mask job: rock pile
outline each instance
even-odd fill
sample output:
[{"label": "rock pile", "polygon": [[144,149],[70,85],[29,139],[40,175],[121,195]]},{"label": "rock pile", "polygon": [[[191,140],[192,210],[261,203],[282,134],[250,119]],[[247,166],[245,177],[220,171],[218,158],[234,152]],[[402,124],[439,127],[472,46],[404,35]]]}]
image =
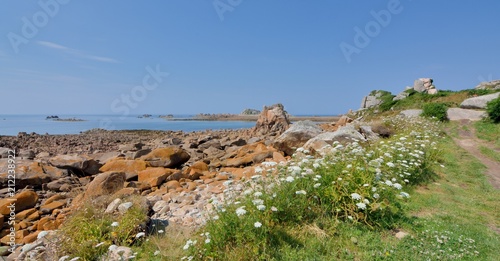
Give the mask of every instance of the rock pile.
[{"label": "rock pile", "polygon": [[436,94],[437,92],[436,88],[433,84],[433,79],[429,78],[421,78],[416,80],[415,80],[414,84],[413,89],[418,92],[425,92],[431,94]]}]

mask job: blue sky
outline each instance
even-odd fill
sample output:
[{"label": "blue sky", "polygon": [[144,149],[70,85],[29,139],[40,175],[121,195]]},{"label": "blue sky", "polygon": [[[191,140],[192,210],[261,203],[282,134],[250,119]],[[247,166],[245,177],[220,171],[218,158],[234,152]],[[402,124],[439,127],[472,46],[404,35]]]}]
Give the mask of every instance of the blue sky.
[{"label": "blue sky", "polygon": [[[475,87],[480,81],[500,78],[500,42],[498,14],[500,1],[460,1],[408,0],[360,1],[239,0],[155,1],[41,0],[49,9],[42,7],[38,1],[5,0],[0,3],[0,96],[2,100],[1,114],[98,114],[143,113],[162,114],[239,112],[246,108],[257,108],[279,102],[292,114],[339,114],[351,109],[358,109],[362,97],[375,88],[398,93],[420,77],[432,77],[438,89],[456,90]],[[342,43],[357,49],[351,54],[346,56],[341,48]],[[370,42],[355,41],[358,27]],[[149,70],[161,70],[161,83],[155,81]],[[157,84],[156,88],[144,88],[143,79],[149,75],[149,84]],[[27,30],[26,21],[34,26],[36,32]],[[372,13],[380,14],[378,20]]]}]

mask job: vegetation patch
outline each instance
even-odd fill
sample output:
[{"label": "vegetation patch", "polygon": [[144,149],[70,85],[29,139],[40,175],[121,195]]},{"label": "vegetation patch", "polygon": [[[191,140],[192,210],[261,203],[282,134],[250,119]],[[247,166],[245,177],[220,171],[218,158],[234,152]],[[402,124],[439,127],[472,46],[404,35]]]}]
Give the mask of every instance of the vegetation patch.
[{"label": "vegetation patch", "polygon": [[487,107],[486,109],[488,116],[488,117],[491,121],[495,123],[499,123],[500,121],[500,97],[497,98],[487,103]]}]

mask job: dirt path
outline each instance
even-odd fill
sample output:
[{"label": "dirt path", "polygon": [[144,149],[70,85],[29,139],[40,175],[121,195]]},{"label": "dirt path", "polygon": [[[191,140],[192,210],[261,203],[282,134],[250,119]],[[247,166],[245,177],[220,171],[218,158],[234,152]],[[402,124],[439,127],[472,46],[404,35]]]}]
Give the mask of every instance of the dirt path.
[{"label": "dirt path", "polygon": [[491,146],[485,142],[481,140],[479,140],[475,134],[475,130],[469,120],[460,121],[461,126],[466,126],[467,130],[460,128],[458,132],[458,138],[453,138],[454,142],[461,147],[466,150],[475,157],[483,164],[488,168],[485,173],[488,177],[490,182],[495,189],[500,189],[500,162],[494,160],[484,155],[480,151],[480,146],[485,146],[491,148]]}]

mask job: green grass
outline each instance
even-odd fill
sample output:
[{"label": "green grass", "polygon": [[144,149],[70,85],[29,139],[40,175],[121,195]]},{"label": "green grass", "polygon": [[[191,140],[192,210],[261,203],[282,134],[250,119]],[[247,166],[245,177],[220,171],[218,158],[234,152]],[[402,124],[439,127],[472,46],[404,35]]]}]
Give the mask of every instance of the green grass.
[{"label": "green grass", "polygon": [[480,146],[479,148],[481,153],[486,156],[495,161],[500,162],[500,153],[496,151],[484,146]]},{"label": "green grass", "polygon": [[476,134],[478,138],[492,143],[496,148],[500,148],[500,124],[495,124],[491,122],[487,121],[479,121],[474,124],[474,125],[476,129]]}]

